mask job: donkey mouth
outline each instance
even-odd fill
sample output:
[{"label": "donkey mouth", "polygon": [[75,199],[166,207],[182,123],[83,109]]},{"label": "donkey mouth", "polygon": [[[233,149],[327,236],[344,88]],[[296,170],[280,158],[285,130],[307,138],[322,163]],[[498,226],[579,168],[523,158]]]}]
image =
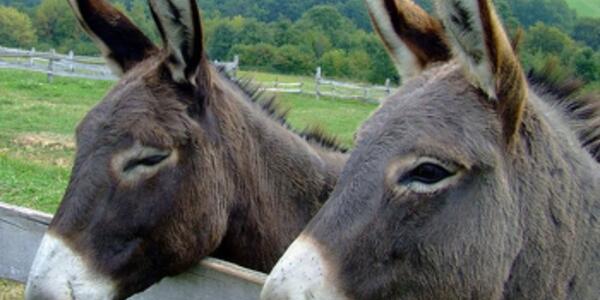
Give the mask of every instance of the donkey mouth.
[{"label": "donkey mouth", "polygon": [[115,284],[109,279],[90,268],[80,256],[69,248],[60,238],[56,237],[48,232],[44,237],[36,255],[29,277],[25,293],[25,298],[29,300],[59,300],[68,299],[72,300],[81,299],[114,299],[117,290]]}]

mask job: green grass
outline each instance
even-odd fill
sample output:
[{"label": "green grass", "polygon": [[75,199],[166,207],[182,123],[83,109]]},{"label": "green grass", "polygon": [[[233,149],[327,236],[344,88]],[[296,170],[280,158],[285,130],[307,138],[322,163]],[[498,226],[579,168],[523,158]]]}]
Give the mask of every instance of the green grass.
[{"label": "green grass", "polygon": [[566,1],[572,9],[575,9],[579,16],[584,17],[591,17],[600,18],[600,0],[566,0]]},{"label": "green grass", "polygon": [[319,100],[312,99],[302,95],[286,95],[280,99],[282,107],[291,109],[288,115],[288,120],[295,128],[303,128],[309,126],[320,126],[328,132],[335,134],[345,146],[351,146],[353,141],[354,133],[359,126],[365,121],[373,110],[377,107],[376,105],[354,101],[337,100],[326,98]]}]

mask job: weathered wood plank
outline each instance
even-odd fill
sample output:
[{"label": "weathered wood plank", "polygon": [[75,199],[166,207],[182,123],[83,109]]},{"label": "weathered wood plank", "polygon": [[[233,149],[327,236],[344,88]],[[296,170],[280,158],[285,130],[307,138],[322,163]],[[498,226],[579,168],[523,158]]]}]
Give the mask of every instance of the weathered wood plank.
[{"label": "weathered wood plank", "polygon": [[[205,260],[197,267],[186,273],[176,277],[165,279],[142,294],[136,295],[132,299],[154,300],[163,299],[206,299],[243,300],[258,299],[259,294],[266,275],[218,260],[209,258]],[[50,221],[52,216],[47,214],[6,204],[0,202],[0,278],[22,282],[26,282],[30,267],[42,237]]]}]

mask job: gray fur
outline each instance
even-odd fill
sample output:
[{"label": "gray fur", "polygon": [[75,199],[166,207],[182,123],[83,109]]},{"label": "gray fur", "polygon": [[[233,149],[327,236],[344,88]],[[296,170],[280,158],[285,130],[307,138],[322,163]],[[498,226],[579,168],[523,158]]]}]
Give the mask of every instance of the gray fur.
[{"label": "gray fur", "polygon": [[[309,241],[323,261],[312,269],[324,268],[321,282],[284,284],[295,279],[293,269],[271,277],[263,295],[269,296],[294,291],[300,294],[288,295],[292,300],[319,291],[315,286],[338,291],[349,299],[598,299],[600,292],[600,164],[596,161],[598,122],[597,101],[573,107],[524,82],[524,76],[491,7],[491,1],[453,0],[451,5],[464,4],[464,14],[473,14],[480,8],[482,25],[462,26],[462,31],[477,26],[485,29],[474,35],[464,34],[465,38],[482,40],[468,42],[483,46],[488,56],[481,56],[483,68],[476,69],[465,58],[430,66],[428,70],[408,81],[363,125],[358,135],[357,145],[344,169],[332,196],[303,232],[300,241]],[[424,164],[406,164],[412,158],[431,158],[439,166],[445,166],[454,180],[425,183],[412,174]],[[278,263],[282,270],[295,263],[294,256],[288,256]],[[455,51],[469,56],[462,43],[454,43]],[[490,101],[490,89],[498,88],[498,102]],[[411,189],[410,184],[432,186],[430,190]],[[465,19],[478,20],[474,14]]]}]

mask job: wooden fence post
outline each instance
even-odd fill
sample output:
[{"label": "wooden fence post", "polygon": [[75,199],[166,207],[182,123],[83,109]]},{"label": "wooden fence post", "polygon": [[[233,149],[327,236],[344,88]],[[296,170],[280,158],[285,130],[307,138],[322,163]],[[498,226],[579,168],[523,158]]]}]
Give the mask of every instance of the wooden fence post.
[{"label": "wooden fence post", "polygon": [[52,83],[53,81],[53,62],[55,58],[55,55],[56,53],[54,49],[51,49],[51,54],[48,59],[48,64],[47,77],[48,83]]},{"label": "wooden fence post", "polygon": [[31,48],[30,52],[30,56],[29,63],[30,67],[33,67],[34,63],[34,58],[36,50],[35,48]]},{"label": "wooden fence post", "polygon": [[388,77],[385,82],[385,92],[387,96],[391,95],[391,81]]},{"label": "wooden fence post", "polygon": [[69,70],[72,74],[75,70],[74,65],[74,54],[73,50],[71,50],[68,55],[69,59]]},{"label": "wooden fence post", "polygon": [[234,66],[232,72],[232,74],[233,78],[237,78],[237,74],[239,69],[240,58],[239,55],[235,55],[234,58],[234,63],[233,61]]},{"label": "wooden fence post", "polygon": [[317,67],[315,79],[316,80],[315,87],[315,92],[317,100],[320,100],[320,85],[321,81],[322,71],[321,67]]}]

